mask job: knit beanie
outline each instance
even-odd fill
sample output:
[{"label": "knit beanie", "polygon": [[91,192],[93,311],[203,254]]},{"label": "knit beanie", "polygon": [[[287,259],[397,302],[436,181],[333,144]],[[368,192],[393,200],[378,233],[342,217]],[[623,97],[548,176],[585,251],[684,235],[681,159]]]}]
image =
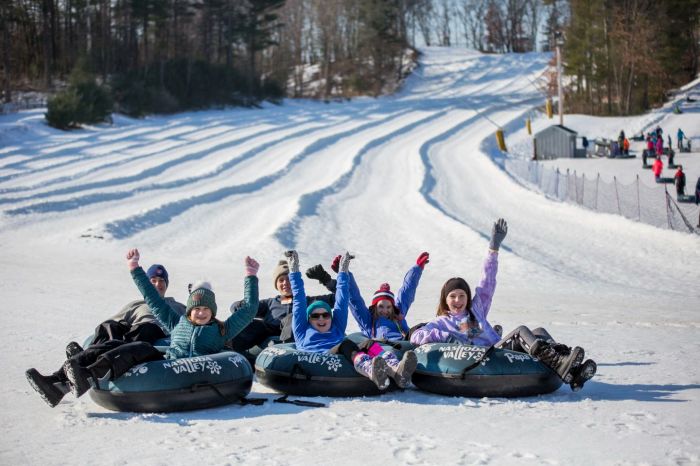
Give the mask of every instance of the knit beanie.
[{"label": "knit beanie", "polygon": [[215,295],[211,288],[211,284],[207,282],[200,282],[192,286],[192,291],[188,298],[186,308],[186,315],[188,316],[193,307],[208,307],[212,312],[212,317],[216,317],[217,307],[215,300]]},{"label": "knit beanie", "polygon": [[154,277],[158,277],[162,278],[165,282],[167,287],[169,283],[168,273],[164,266],[158,264],[154,264],[149,267],[146,273],[149,279]]},{"label": "knit beanie", "polygon": [[273,272],[273,285],[274,289],[277,289],[277,281],[280,276],[285,274],[289,274],[289,266],[286,260],[280,260],[275,268]]},{"label": "knit beanie", "polygon": [[469,286],[465,280],[459,277],[449,279],[443,286],[444,292],[445,297],[452,291],[459,289],[463,290],[469,295],[471,295],[471,291]]},{"label": "knit beanie", "polygon": [[307,307],[307,320],[309,319],[310,315],[313,311],[318,309],[320,310],[324,310],[328,312],[332,315],[332,309],[329,304],[324,301],[320,300],[316,300],[311,304]]},{"label": "knit beanie", "polygon": [[379,288],[374,294],[372,299],[371,306],[375,306],[382,300],[386,299],[390,301],[393,307],[395,304],[395,298],[394,294],[390,289],[390,285],[387,283],[383,283]]}]

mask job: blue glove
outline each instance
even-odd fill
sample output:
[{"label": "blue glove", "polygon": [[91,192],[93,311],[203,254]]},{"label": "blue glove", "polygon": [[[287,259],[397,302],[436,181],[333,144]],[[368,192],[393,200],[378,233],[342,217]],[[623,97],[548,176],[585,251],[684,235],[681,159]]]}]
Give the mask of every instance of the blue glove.
[{"label": "blue glove", "polygon": [[491,238],[489,245],[489,248],[494,251],[498,251],[503,240],[507,234],[507,224],[505,220],[501,218],[496,221],[492,227]]}]

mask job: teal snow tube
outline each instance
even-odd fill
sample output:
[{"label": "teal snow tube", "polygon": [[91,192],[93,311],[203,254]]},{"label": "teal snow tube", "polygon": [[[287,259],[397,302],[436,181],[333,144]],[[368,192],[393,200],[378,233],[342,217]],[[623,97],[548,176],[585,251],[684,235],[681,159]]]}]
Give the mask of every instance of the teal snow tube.
[{"label": "teal snow tube", "polygon": [[114,380],[101,382],[89,392],[92,399],[99,405],[107,409],[118,411],[147,412],[169,412],[195,410],[239,402],[249,394],[252,386],[253,372],[251,365],[243,356],[235,352],[228,351],[210,355],[167,360],[152,361],[134,366],[125,374]]},{"label": "teal snow tube", "polygon": [[562,381],[553,370],[528,354],[509,350],[459,344],[437,343],[420,345],[414,350],[418,360],[417,368],[412,378],[413,385],[422,390],[445,395],[469,397],[522,397],[550,393],[556,390],[562,385]]},{"label": "teal snow tube", "polygon": [[[372,381],[356,372],[351,362],[341,355],[298,351],[293,343],[275,345],[265,348],[258,356],[255,362],[255,373],[258,381],[269,388],[282,393],[299,396],[323,396],[338,397],[371,396],[378,395],[382,393]],[[381,345],[386,349],[395,352],[400,359],[403,351],[388,345]],[[390,390],[394,385],[393,380]]]}]

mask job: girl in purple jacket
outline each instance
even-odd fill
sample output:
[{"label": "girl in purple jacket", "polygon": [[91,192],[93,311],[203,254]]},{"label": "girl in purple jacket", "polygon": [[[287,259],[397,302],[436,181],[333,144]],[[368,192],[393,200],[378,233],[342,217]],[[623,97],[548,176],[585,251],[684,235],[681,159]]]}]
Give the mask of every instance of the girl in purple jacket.
[{"label": "girl in purple jacket", "polygon": [[549,333],[541,327],[532,331],[527,326],[520,326],[501,339],[487,319],[496,285],[496,275],[498,267],[498,250],[507,233],[507,224],[504,219],[499,219],[493,226],[489,250],[484,266],[483,276],[472,297],[471,289],[465,280],[459,277],[449,279],[442,287],[437,313],[437,318],[412,333],[410,340],[417,345],[440,342],[465,344],[483,346],[492,346],[526,352],[550,367],[574,390],[579,390],[587,380],[595,375],[596,365],[591,359],[583,363],[584,350],[578,346],[572,349],[565,345],[555,342]]}]

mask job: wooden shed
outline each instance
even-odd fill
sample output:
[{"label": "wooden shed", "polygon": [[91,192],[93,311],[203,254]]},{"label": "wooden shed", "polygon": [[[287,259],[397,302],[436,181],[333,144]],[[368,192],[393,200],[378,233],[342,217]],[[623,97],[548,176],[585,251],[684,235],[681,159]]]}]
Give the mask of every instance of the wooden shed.
[{"label": "wooden shed", "polygon": [[562,125],[552,125],[535,134],[534,137],[534,153],[535,159],[541,160],[546,159],[563,158],[586,157],[584,149],[576,149],[577,132]]}]

